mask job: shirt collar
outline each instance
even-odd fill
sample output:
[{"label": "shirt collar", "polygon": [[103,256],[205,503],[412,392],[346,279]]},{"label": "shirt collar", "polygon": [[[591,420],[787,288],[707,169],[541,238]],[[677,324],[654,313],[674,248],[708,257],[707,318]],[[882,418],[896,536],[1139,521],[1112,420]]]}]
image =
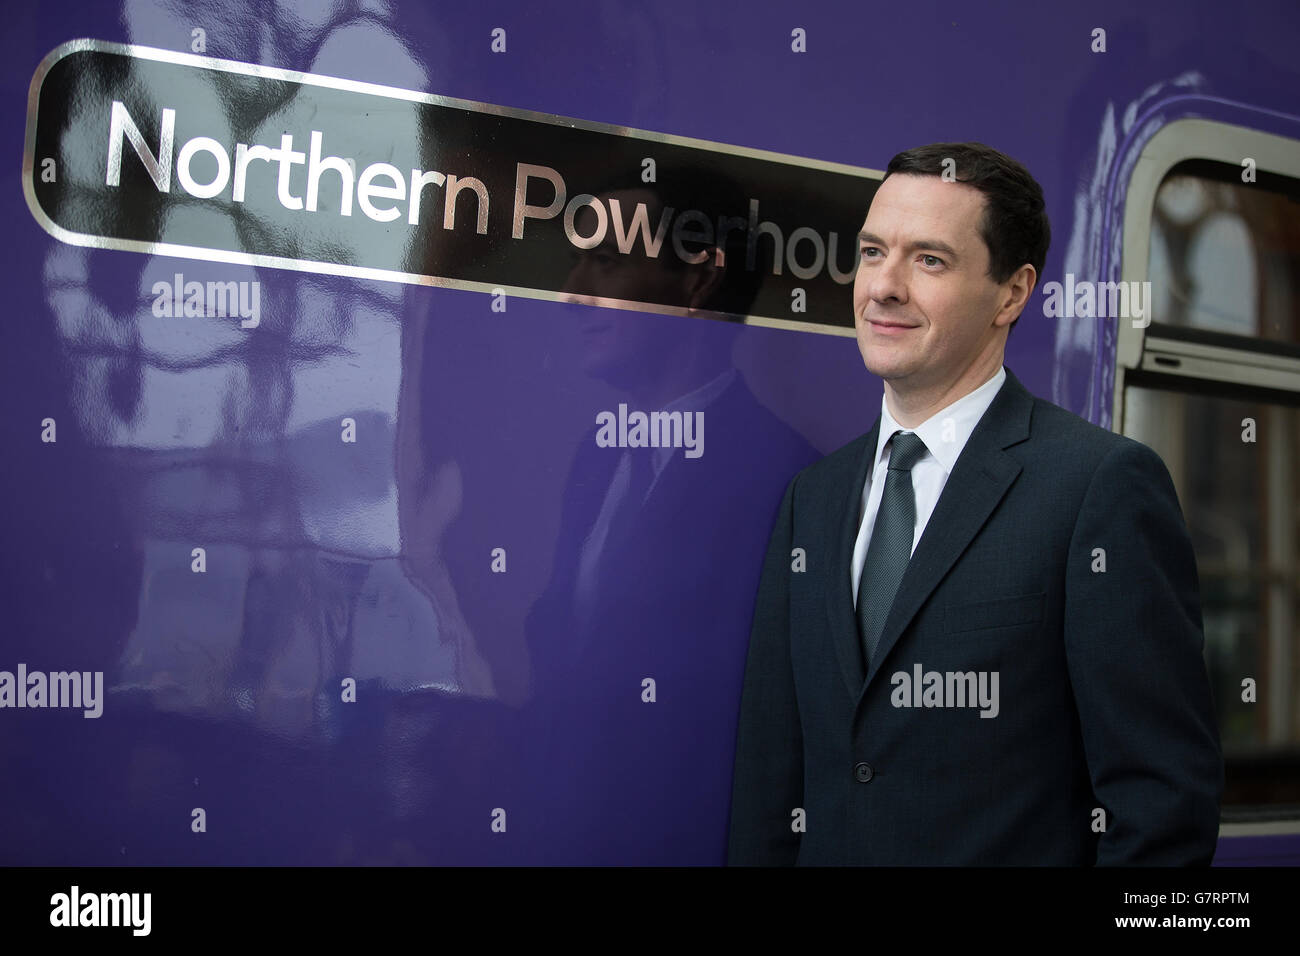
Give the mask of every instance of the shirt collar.
[{"label": "shirt collar", "polygon": [[727,369],[719,375],[697,388],[666,405],[663,410],[668,412],[675,411],[692,411],[701,410],[714,401],[734,380],[737,374],[736,369],[732,367]]},{"label": "shirt collar", "polygon": [[979,420],[987,410],[1006,378],[1006,370],[1000,365],[998,371],[984,384],[940,410],[914,429],[903,428],[892,416],[883,395],[881,402],[881,420],[872,474],[883,456],[885,445],[896,430],[911,431],[921,438],[929,454],[950,474],[961,452]]},{"label": "shirt collar", "polygon": [[[664,406],[663,412],[681,411],[685,414],[701,411],[711,404],[733,383],[737,376],[735,367],[730,367],[709,381]],[[652,459],[655,480],[674,454],[681,454],[681,449],[662,446],[653,450]]]}]

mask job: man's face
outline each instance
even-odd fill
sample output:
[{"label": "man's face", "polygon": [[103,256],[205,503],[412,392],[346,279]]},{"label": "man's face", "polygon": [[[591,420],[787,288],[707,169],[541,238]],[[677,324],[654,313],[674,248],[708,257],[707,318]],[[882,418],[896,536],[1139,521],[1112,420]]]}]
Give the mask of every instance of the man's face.
[{"label": "man's face", "polygon": [[[667,268],[664,257],[676,254],[666,242],[658,258],[650,259],[639,251],[626,255],[618,250],[612,221],[602,244],[590,250],[574,250],[574,265],[561,292],[564,302],[613,307],[613,300],[629,300],[683,306],[688,305],[687,270]],[[661,323],[654,322],[653,317],[633,312],[592,312],[584,317],[579,327],[582,340],[580,363],[586,373],[623,385],[636,365],[654,366],[657,353],[666,347]],[[652,233],[659,223],[661,208],[656,196],[648,190],[621,190],[599,196],[608,209],[610,198],[620,201],[623,221],[630,222],[639,202],[645,204]],[[594,212],[584,208],[575,221],[581,235],[590,235],[594,230]]]},{"label": "man's face", "polygon": [[1005,340],[1005,326],[993,325],[1005,292],[988,275],[989,253],[978,231],[985,204],[984,195],[972,186],[934,176],[892,174],[881,184],[873,199],[860,239],[861,260],[854,282],[854,313],[858,345],[867,369],[896,387],[911,390],[945,388],[958,380],[979,358],[993,355],[998,363]]}]

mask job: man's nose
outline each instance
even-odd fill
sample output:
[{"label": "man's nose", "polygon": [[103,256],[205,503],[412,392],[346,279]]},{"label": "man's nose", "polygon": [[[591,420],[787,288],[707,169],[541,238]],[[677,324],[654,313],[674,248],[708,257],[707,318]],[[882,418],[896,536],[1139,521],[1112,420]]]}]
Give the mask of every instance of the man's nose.
[{"label": "man's nose", "polygon": [[559,292],[559,301],[569,304],[590,305],[597,304],[588,283],[583,274],[585,270],[582,261],[574,265]]},{"label": "man's nose", "polygon": [[576,302],[581,300],[578,296],[579,292],[589,291],[584,277],[585,267],[585,260],[580,258],[572,266],[560,290],[561,300],[567,302]]},{"label": "man's nose", "polygon": [[866,276],[867,294],[873,301],[882,302],[892,301],[903,302],[907,301],[907,262],[901,254],[896,253],[882,259],[878,260],[870,266]]}]

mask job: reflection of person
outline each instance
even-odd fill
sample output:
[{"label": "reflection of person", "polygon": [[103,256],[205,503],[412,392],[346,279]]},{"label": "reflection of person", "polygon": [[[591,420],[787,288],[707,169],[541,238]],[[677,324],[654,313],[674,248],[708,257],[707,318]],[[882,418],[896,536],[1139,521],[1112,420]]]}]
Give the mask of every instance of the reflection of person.
[{"label": "reflection of person", "polygon": [[1207,864],[1216,843],[1222,765],[1205,669],[1195,560],[1168,472],[1153,451],[1033,397],[1002,364],[1006,340],[1040,276],[1050,235],[1040,187],[1021,165],[979,144],[936,144],[894,156],[865,221],[854,299],[858,343],[867,369],[885,380],[881,417],[870,432],[800,473],[789,484],[771,537],[754,616],[735,766],[729,860],[742,864]]},{"label": "reflection of person", "polygon": [[[532,696],[525,723],[530,742],[526,759],[537,762],[530,799],[539,823],[552,831],[572,821],[573,833],[550,843],[546,862],[636,864],[716,860],[722,852],[733,725],[725,717],[701,727],[698,719],[715,702],[739,691],[735,661],[746,637],[739,619],[750,602],[772,503],[791,473],[817,456],[809,444],[758,402],[729,358],[738,327],[724,322],[690,322],[639,312],[575,308],[583,372],[618,389],[631,409],[704,415],[703,454],[693,458],[674,447],[600,447],[594,428],[582,437],[566,482],[551,579],[528,616],[527,633],[532,664]],[[749,302],[731,290],[753,279],[719,264],[713,248],[701,263],[636,259],[598,248],[580,256],[565,288],[569,300],[591,306],[608,299],[654,302],[691,311],[744,312]],[[662,203],[688,209],[675,187],[701,188],[703,180],[683,171],[670,191],[637,188],[601,190],[596,195],[647,203],[654,221]],[[657,700],[651,707],[641,697],[646,677],[657,683]]]}]

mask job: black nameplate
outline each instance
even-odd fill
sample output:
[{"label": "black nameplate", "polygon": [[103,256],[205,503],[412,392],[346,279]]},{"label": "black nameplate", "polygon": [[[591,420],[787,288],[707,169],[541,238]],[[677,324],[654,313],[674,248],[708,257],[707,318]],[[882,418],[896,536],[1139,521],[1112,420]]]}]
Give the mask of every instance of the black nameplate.
[{"label": "black nameplate", "polygon": [[547,298],[586,297],[623,308],[715,317],[744,315],[753,323],[852,334],[851,290],[859,230],[880,172],[361,83],[166,51],[80,39],[63,45],[43,60],[30,87],[23,185],[32,214],[55,238],[78,245]]}]

